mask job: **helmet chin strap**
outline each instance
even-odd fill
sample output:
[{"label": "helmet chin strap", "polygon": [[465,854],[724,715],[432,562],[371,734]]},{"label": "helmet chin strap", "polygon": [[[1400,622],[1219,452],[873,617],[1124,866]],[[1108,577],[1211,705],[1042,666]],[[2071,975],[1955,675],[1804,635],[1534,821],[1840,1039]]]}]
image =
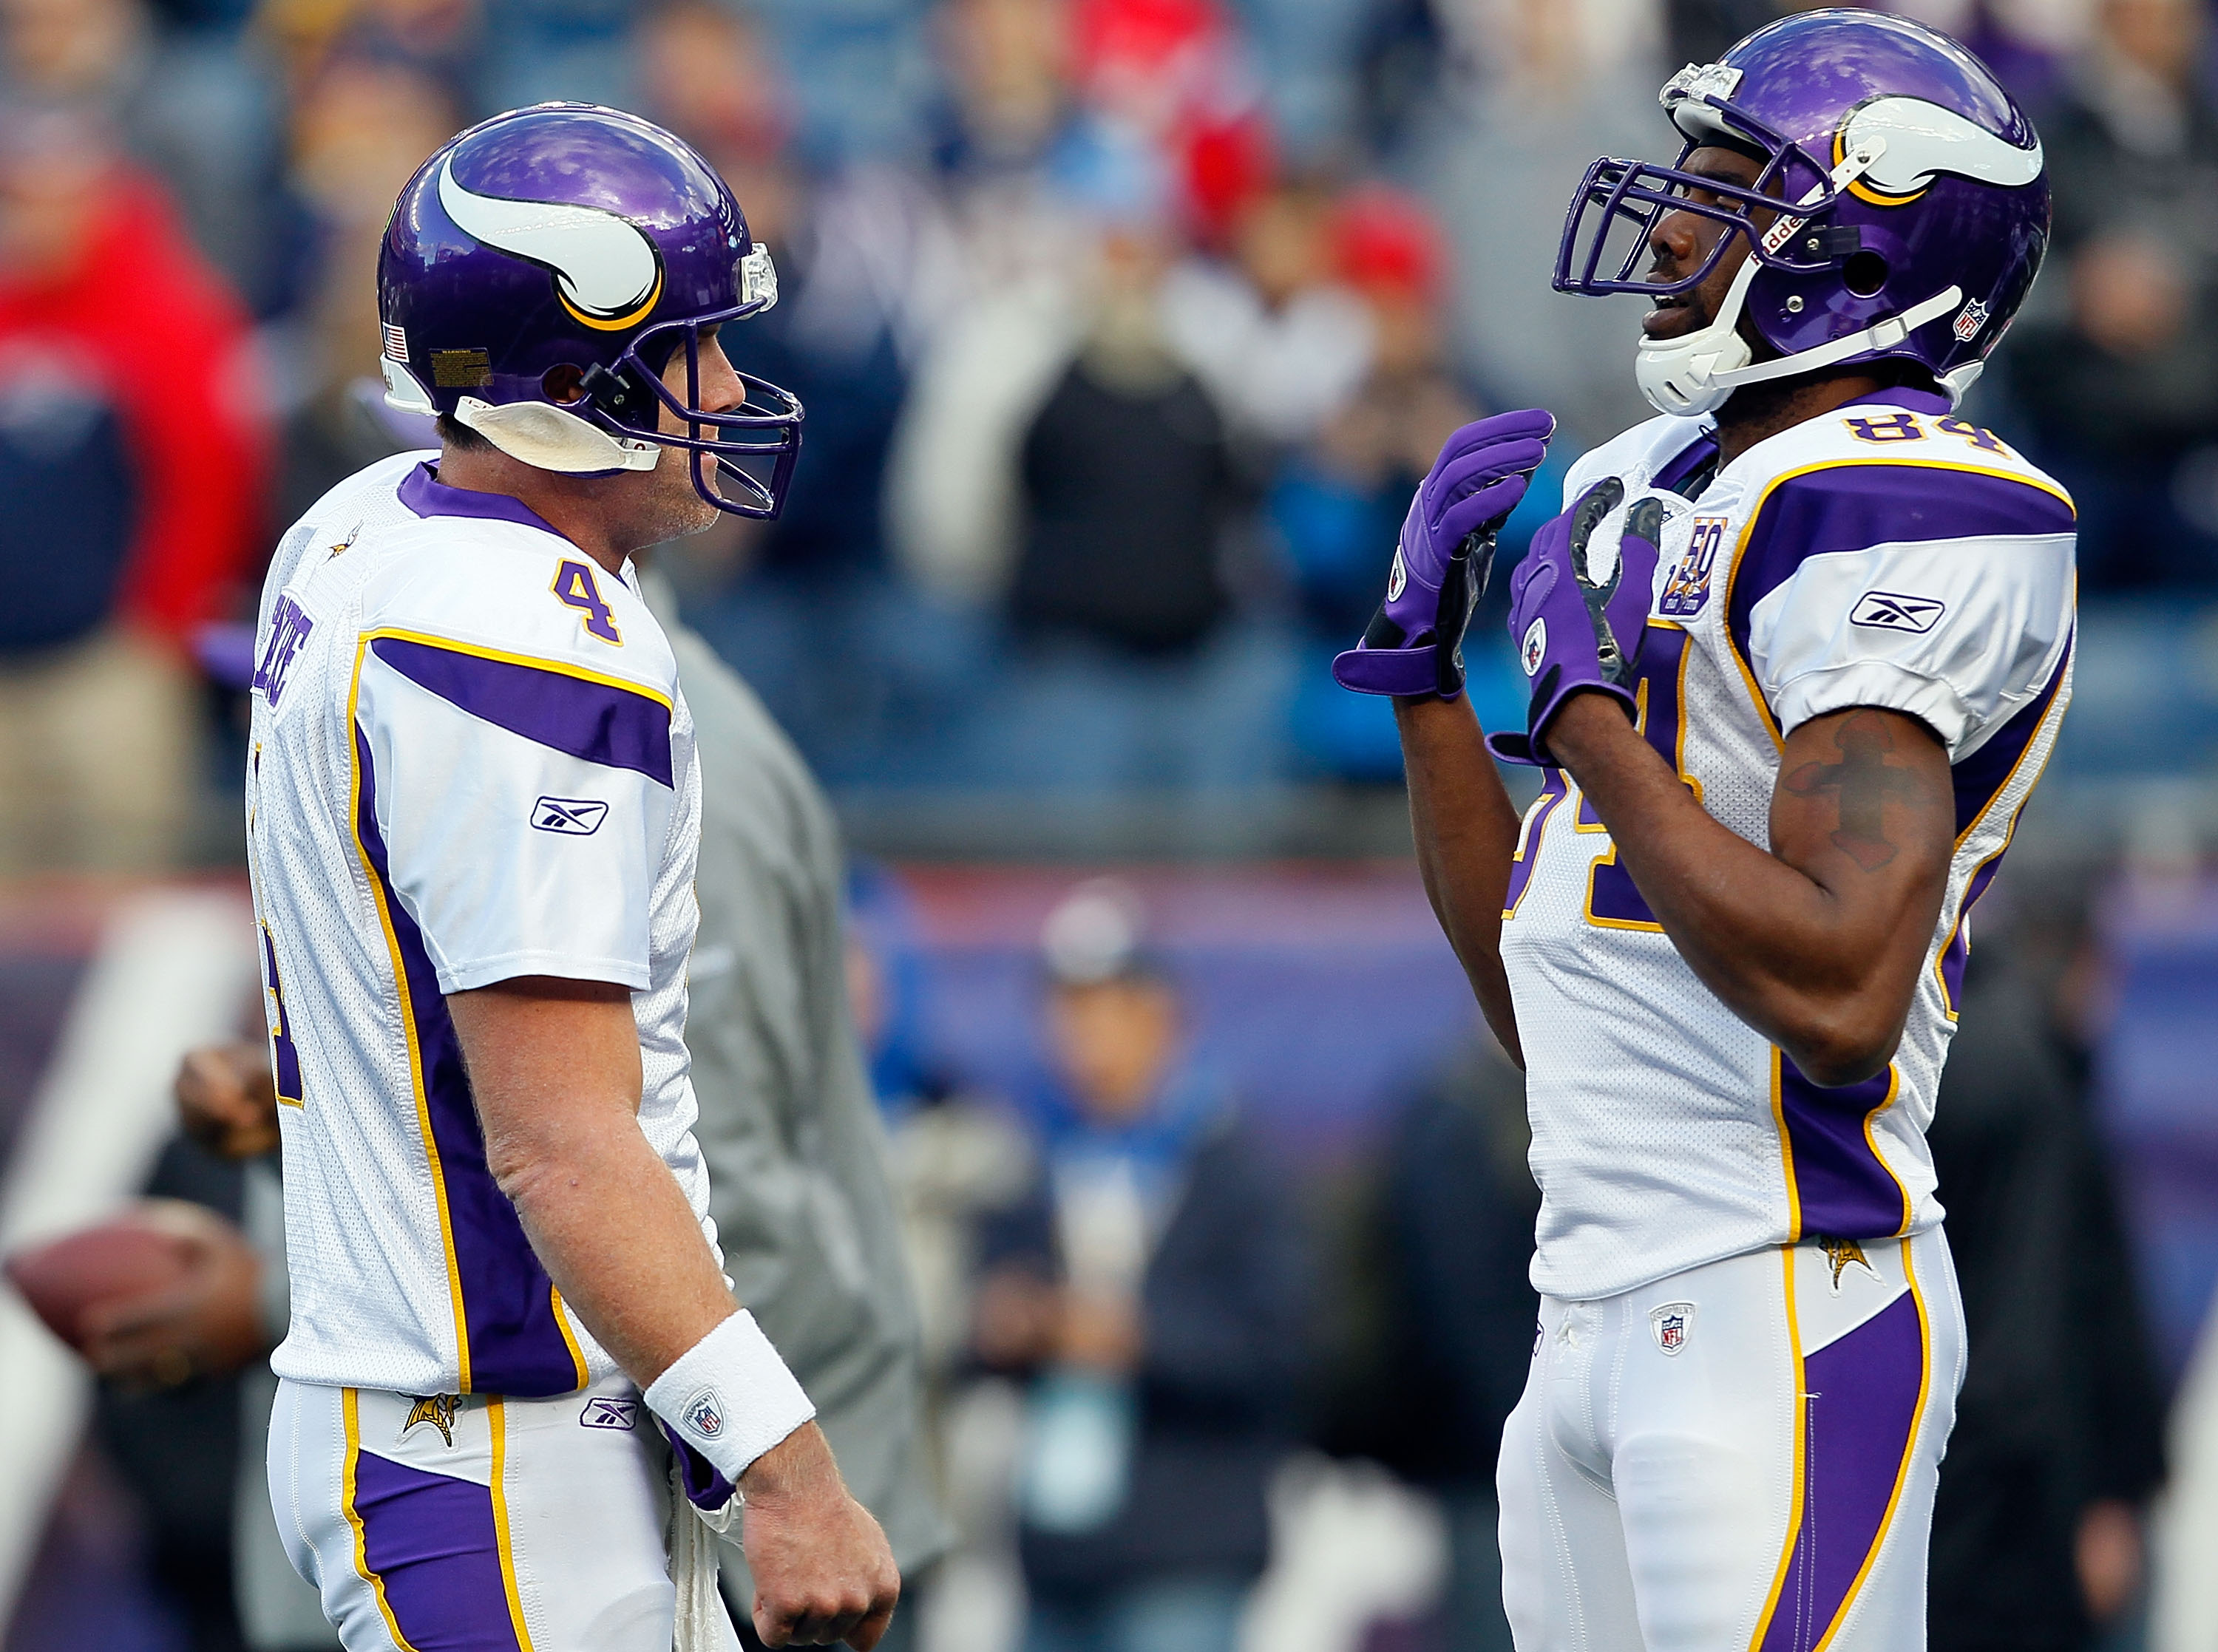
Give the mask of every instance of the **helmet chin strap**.
[{"label": "helmet chin strap", "polygon": [[[1949,312],[1962,302],[1962,289],[1954,284],[1902,312],[1814,348],[1753,365],[1750,350],[1737,327],[1758,261],[1751,256],[1738,273],[1715,321],[1682,337],[1657,343],[1643,339],[1636,362],[1636,377],[1645,396],[1660,412],[1691,417],[1714,411],[1738,387],[1810,373],[1860,356],[1895,348],[1916,329]],[[1970,387],[1971,379],[1951,373],[1943,382],[1953,405]]]}]

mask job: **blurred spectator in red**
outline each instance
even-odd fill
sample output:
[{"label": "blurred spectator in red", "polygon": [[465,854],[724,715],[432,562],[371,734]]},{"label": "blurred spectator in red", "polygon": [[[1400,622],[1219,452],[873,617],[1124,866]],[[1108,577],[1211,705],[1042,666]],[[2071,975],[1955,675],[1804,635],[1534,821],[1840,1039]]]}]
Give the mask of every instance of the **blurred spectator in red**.
[{"label": "blurred spectator in red", "polygon": [[2079,505],[2081,577],[2091,589],[2159,585],[2218,586],[2218,116],[2200,83],[2207,19],[2201,0],[2101,0],[2092,42],[2067,72],[2068,95],[2040,118],[2054,197],[2055,233],[2048,274],[2010,343],[2009,381],[2034,430],[2042,461],[2072,489]]},{"label": "blurred spectator in red", "polygon": [[908,661],[922,627],[889,569],[880,486],[910,375],[957,275],[953,239],[932,194],[911,173],[864,162],[820,173],[793,152],[794,91],[761,28],[716,0],[665,0],[641,12],[636,27],[637,108],[697,146],[734,188],[754,236],[777,260],[781,294],[777,306],[723,332],[722,346],[740,369],[790,389],[807,409],[806,451],[778,521],[753,524],[732,518],[674,550],[667,564],[685,585],[689,617],[726,658],[740,664],[782,725],[818,761],[905,740],[932,699]]},{"label": "blurred spectator in red", "polygon": [[195,625],[242,602],[239,582],[259,529],[265,447],[245,320],[237,302],[186,241],[157,185],[108,149],[101,133],[78,115],[17,109],[0,118],[0,570],[14,596],[0,613],[0,869],[66,866],[151,869],[173,863],[201,786],[192,683],[179,647]]},{"label": "blurred spectator in red", "polygon": [[313,242],[298,317],[270,340],[287,362],[282,379],[297,400],[286,412],[274,519],[282,524],[296,521],[330,487],[378,459],[398,451],[439,445],[430,419],[387,407],[380,373],[375,275],[378,245],[400,189],[424,158],[458,128],[461,115],[443,82],[404,62],[344,54],[325,62],[294,103],[291,124],[290,188],[309,214]]},{"label": "blurred spectator in red", "polygon": [[1157,149],[1173,183],[1181,226],[1205,246],[1224,246],[1242,210],[1271,176],[1273,147],[1259,78],[1236,20],[1215,0],[1075,0],[1072,22],[1075,75],[1083,97],[1097,115]]},{"label": "blurred spectator in red", "polygon": [[1341,410],[1372,365],[1372,316],[1364,300],[1342,282],[1337,257],[1335,191],[1321,178],[1295,178],[1279,182],[1255,194],[1234,213],[1230,263],[1188,260],[1172,271],[1164,294],[1166,325],[1173,338],[1242,434],[1271,447],[1305,440]]},{"label": "blurred spectator in red", "polygon": [[1080,887],[1049,916],[1042,943],[1050,985],[1044,1027],[1054,1067],[1032,1099],[1046,1164],[1029,1201],[989,1226],[974,1317],[981,1363],[1029,1378],[1027,1440],[1019,1477],[1019,1542],[1031,1601],[1024,1652],[1231,1652],[1246,1593],[1268,1556],[1264,1488],[1291,1439],[1295,1395],[1310,1354],[1308,1250],[1282,1171],[1189,1052],[1179,992],[1146,945],[1136,896],[1122,886],[1102,880]]},{"label": "blurred spectator in red", "polygon": [[908,566],[924,584],[1000,614],[1012,655],[1012,679],[988,686],[976,767],[994,783],[1229,795],[1277,777],[1283,766],[1284,652],[1273,633],[1248,613],[1261,596],[1251,483],[1236,462],[1232,424],[1170,330],[1167,281],[1180,259],[1173,184],[1159,152],[1130,137],[1101,143],[1070,176],[1071,199],[1093,218],[1078,245],[1091,259],[1069,276],[983,295],[950,324],[920,374],[896,440],[888,518]]},{"label": "blurred spectator in red", "polygon": [[1455,252],[1453,316],[1458,356],[1496,405],[1549,407],[1564,428],[1557,445],[1571,455],[1653,415],[1633,380],[1639,306],[1629,304],[1598,312],[1549,285],[1566,207],[1583,156],[1668,153],[1670,132],[1656,106],[1657,90],[1671,67],[1661,62],[1662,0],[1444,0],[1435,7],[1444,30],[1452,94],[1425,127],[1415,176],[1438,211]]},{"label": "blurred spectator in red", "polygon": [[1307,628],[1305,669],[1294,708],[1297,740],[1327,772],[1349,778],[1394,780],[1401,771],[1391,719],[1334,690],[1326,671],[1331,654],[1360,634],[1382,594],[1385,567],[1411,492],[1429,468],[1447,436],[1479,411],[1447,363],[1442,304],[1447,284],[1447,255],[1440,234],[1422,201],[1375,184],[1353,192],[1339,205],[1328,231],[1341,278],[1365,306],[1368,371],[1350,400],[1279,467],[1268,499],[1269,517],[1292,568]]},{"label": "blurred spectator in red", "polygon": [[275,253],[280,109],[276,88],[251,43],[213,33],[159,29],[142,0],[5,0],[0,6],[0,77],[9,96],[28,103],[77,109],[164,184],[199,251],[260,313],[284,302],[282,259]]}]

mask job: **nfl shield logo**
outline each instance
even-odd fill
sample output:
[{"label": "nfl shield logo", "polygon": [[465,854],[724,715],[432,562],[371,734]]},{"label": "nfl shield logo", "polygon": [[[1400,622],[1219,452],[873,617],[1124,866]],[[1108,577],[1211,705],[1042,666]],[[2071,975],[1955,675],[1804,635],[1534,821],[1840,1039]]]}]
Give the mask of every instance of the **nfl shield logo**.
[{"label": "nfl shield logo", "polygon": [[685,1425],[702,1438],[713,1439],[721,1435],[724,1426],[721,1397],[712,1387],[700,1391],[686,1404],[682,1414]]},{"label": "nfl shield logo", "polygon": [[1958,340],[1968,343],[1986,324],[1990,313],[1987,306],[1980,300],[1973,300],[1967,303],[1955,319],[1952,331]]},{"label": "nfl shield logo", "polygon": [[1547,638],[1545,617],[1536,617],[1527,631],[1521,645],[1521,665],[1528,678],[1536,674],[1546,657]]},{"label": "nfl shield logo", "polygon": [[1687,1345],[1696,1306],[1689,1302],[1664,1303],[1650,1310],[1651,1330],[1657,1346],[1665,1355],[1676,1357]]}]

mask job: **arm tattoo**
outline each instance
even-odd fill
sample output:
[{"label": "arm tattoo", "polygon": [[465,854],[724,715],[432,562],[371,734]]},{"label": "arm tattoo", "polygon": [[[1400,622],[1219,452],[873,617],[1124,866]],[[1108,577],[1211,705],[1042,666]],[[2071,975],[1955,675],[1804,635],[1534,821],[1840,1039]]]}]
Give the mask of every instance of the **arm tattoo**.
[{"label": "arm tattoo", "polygon": [[1812,796],[1828,790],[1836,793],[1838,829],[1831,833],[1831,842],[1867,872],[1879,869],[1895,858],[1899,847],[1886,836],[1885,807],[1891,798],[1923,801],[1925,788],[1916,776],[1888,761],[1896,742],[1886,721],[1870,710],[1858,710],[1837,725],[1834,742],[1843,756],[1838,764],[1806,763],[1785,780],[1787,789],[1795,795]]}]

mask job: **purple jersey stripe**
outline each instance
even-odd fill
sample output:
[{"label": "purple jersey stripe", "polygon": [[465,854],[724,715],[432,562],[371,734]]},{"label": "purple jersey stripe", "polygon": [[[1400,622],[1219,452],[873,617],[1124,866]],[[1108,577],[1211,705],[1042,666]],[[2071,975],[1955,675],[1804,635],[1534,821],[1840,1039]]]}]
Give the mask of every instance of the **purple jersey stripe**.
[{"label": "purple jersey stripe", "polygon": [[1809,1080],[1782,1051],[1776,1051],[1778,1123],[1787,1136],[1791,1190],[1800,1217],[1794,1237],[1818,1235],[1860,1240],[1893,1236],[1903,1231],[1908,1216],[1905,1191],[1874,1150],[1867,1129],[1868,1120],[1892,1100],[1897,1077],[1891,1068],[1856,1085],[1824,1088]]},{"label": "purple jersey stripe", "polygon": [[1838,1620],[1884,1534],[1918,1424],[1928,1358],[1924,1317],[1913,1293],[1906,1290],[1879,1314],[1805,1360],[1801,1425],[1804,1457],[1800,1502],[1775,1604],[1757,1643],[1760,1652],[1812,1652]]},{"label": "purple jersey stripe", "polygon": [[396,493],[400,502],[420,518],[438,516],[507,522],[564,537],[542,518],[512,496],[458,488],[437,481],[434,466],[427,461],[411,469],[400,484]]},{"label": "purple jersey stripe", "polygon": [[273,1078],[278,1098],[298,1104],[304,1100],[298,1048],[292,1036],[288,1016],[284,1007],[272,937],[266,925],[259,926],[266,975],[275,1017],[269,1030],[273,1055]]},{"label": "purple jersey stripe", "polygon": [[666,788],[673,787],[670,707],[647,693],[570,672],[393,635],[375,636],[370,646],[380,660],[413,682],[480,719],[569,755],[603,765],[636,770]]},{"label": "purple jersey stripe", "polygon": [[418,925],[392,887],[387,852],[375,818],[375,782],[368,739],[358,727],[355,733],[361,783],[357,834],[382,890],[395,948],[400,956],[414,1027],[421,1083],[443,1191],[455,1266],[459,1278],[468,1341],[467,1388],[473,1392],[538,1397],[570,1393],[586,1380],[555,1309],[551,1281],[524,1235],[517,1214],[491,1174],[456,1034]]},{"label": "purple jersey stripe", "polygon": [[1955,464],[1920,463],[1890,455],[1869,461],[1836,463],[1782,478],[1758,504],[1727,575],[1727,622],[1732,644],[1744,667],[1748,665],[1750,628],[1754,607],[1793,575],[1810,555],[1860,551],[1881,544],[1969,537],[2067,534],[2074,530],[2072,507],[2055,494],[2029,482]]},{"label": "purple jersey stripe", "polygon": [[1983,815],[2003,790],[2035,735],[2061,687],[2072,657],[2074,642],[2069,638],[2049,678],[2036,697],[2017,713],[1975,752],[1951,768],[1951,780],[1955,796],[1956,832],[1960,838]]},{"label": "purple jersey stripe", "polygon": [[508,1603],[491,1489],[474,1482],[429,1473],[361,1451],[355,1457],[354,1507],[361,1524],[362,1562],[380,1581],[394,1624],[415,1652],[519,1652]]}]

